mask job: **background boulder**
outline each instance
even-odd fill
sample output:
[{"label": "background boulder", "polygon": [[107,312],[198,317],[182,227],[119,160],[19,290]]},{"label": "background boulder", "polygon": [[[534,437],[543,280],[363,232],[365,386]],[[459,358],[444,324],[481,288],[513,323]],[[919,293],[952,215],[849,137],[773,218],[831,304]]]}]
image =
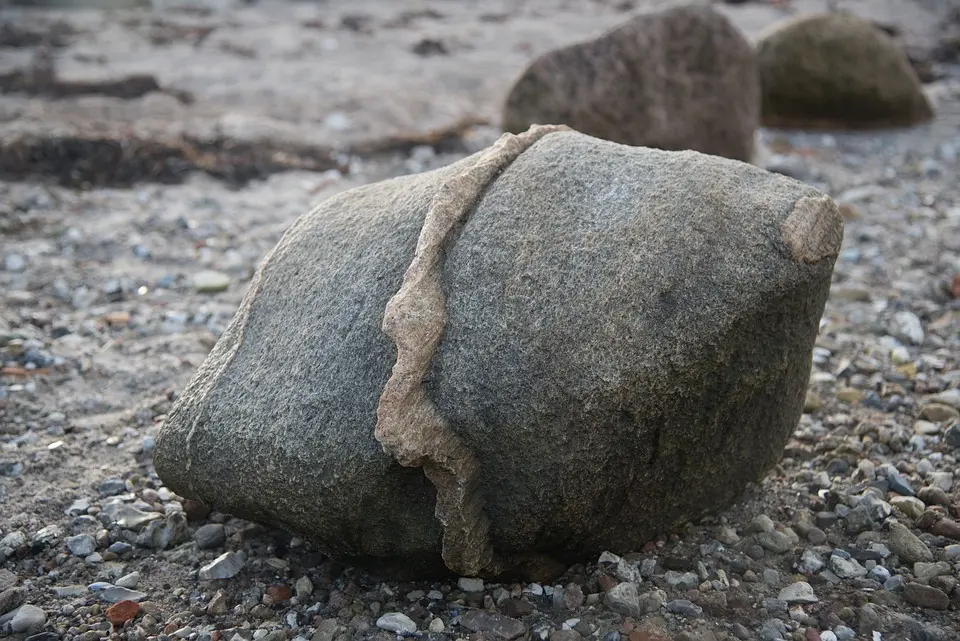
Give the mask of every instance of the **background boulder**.
[{"label": "background boulder", "polygon": [[640,14],[619,27],[595,39],[546,53],[533,61],[511,88],[502,111],[502,129],[517,133],[534,124],[564,124],[589,135],[626,144],[672,150],[688,149],[741,160],[751,160],[754,148],[754,135],[759,123],[759,76],[752,47],[743,34],[724,16],[707,5],[684,5]]},{"label": "background boulder", "polygon": [[933,109],[907,56],[891,37],[869,22],[848,14],[832,13],[806,16],[777,25],[758,42],[757,53],[760,67],[762,94],[762,121],[765,126],[791,128],[850,128],[855,129],[913,125],[932,119]]},{"label": "background boulder", "polygon": [[843,230],[834,201],[808,186],[738,162],[693,152],[669,152],[624,146],[555,127],[536,127],[519,136],[504,135],[493,147],[441,169],[364,186],[331,198],[296,222],[262,263],[235,318],[173,408],[156,442],[154,464],[164,483],[180,495],[295,532],[337,559],[415,577],[445,573],[542,576],[557,562],[583,561],[606,549],[625,552],[637,548],[655,535],[727,504],[775,464],[800,415],[818,328]]}]

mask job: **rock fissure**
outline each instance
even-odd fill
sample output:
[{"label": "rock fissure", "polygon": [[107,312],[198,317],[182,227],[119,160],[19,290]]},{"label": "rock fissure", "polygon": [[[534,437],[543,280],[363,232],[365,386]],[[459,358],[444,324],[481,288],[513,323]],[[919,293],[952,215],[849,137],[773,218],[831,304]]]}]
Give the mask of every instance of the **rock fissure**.
[{"label": "rock fissure", "polygon": [[484,501],[479,486],[479,464],[470,449],[452,429],[426,393],[423,383],[441,339],[446,322],[445,297],[441,287],[441,273],[446,246],[452,233],[471,211],[485,188],[517,157],[545,135],[570,129],[564,125],[533,126],[520,135],[505,134],[490,148],[479,156],[470,168],[440,186],[427,212],[412,261],[405,273],[403,284],[386,305],[382,329],[396,344],[397,359],[379,400],[375,436],[385,451],[405,467],[420,467],[437,490],[435,514],[443,529],[442,557],[448,569],[472,577],[494,565],[494,550],[489,534],[490,523],[484,511]]}]

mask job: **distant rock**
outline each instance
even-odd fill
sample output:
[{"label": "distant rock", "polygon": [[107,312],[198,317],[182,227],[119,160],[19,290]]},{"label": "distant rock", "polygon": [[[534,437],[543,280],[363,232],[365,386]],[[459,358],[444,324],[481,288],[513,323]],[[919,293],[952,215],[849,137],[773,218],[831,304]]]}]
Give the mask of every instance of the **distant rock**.
[{"label": "distant rock", "polygon": [[691,151],[671,152],[615,144],[558,127],[536,127],[518,137],[506,133],[494,146],[450,166],[343,191],[294,223],[262,263],[236,316],[167,417],[156,442],[154,463],[163,483],[178,495],[289,530],[337,560],[402,575],[559,575],[572,559],[595,559],[603,550],[628,553],[660,533],[731,502],[778,461],[801,416],[814,342],[842,235],[842,220],[833,201],[811,187],[749,165]]},{"label": "distant rock", "polygon": [[843,12],[804,16],[779,23],[757,43],[762,93],[762,122],[766,127],[864,129],[914,125],[931,119],[935,113],[906,55],[891,37],[871,23]]},{"label": "distant rock", "polygon": [[625,144],[672,150],[689,149],[745,161],[752,159],[760,106],[759,74],[753,47],[742,33],[722,14],[707,5],[690,4],[643,13],[595,39],[549,52],[534,60],[513,85],[502,109],[503,131],[519,133],[533,124],[565,124],[585,134]]}]

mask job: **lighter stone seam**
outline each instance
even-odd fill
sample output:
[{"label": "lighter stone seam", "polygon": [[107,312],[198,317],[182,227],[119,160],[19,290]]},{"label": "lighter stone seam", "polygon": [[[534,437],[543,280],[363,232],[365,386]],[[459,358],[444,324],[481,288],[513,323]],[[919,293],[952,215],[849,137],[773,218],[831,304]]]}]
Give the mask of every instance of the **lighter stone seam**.
[{"label": "lighter stone seam", "polygon": [[385,452],[405,467],[421,467],[438,492],[434,514],[443,527],[442,558],[449,569],[462,575],[473,576],[493,565],[494,553],[482,496],[479,489],[479,464],[471,450],[453,430],[427,395],[423,383],[443,333],[447,317],[441,283],[441,272],[446,243],[455,227],[475,206],[485,188],[524,151],[545,135],[571,129],[562,125],[534,126],[520,135],[504,134],[466,169],[440,185],[425,217],[413,259],[406,271],[401,287],[386,305],[382,329],[396,343],[397,359],[379,400],[375,436]]}]

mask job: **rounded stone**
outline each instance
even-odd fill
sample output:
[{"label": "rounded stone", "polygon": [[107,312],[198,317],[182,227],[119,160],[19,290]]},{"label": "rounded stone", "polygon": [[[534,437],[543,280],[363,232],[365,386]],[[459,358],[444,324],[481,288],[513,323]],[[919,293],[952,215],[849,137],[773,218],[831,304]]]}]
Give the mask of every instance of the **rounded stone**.
[{"label": "rounded stone", "polygon": [[[404,575],[545,575],[608,550],[629,553],[660,533],[729,503],[776,464],[802,413],[813,350],[843,223],[833,201],[809,186],[742,163],[690,151],[672,152],[621,145],[559,128],[536,128],[520,136],[505,135],[494,147],[444,168],[376,183],[341,193],[297,221],[260,265],[237,315],[171,410],[156,441],[154,463],[164,484],[179,495],[291,531],[337,560]],[[797,543],[779,530],[762,542],[783,553]],[[790,224],[801,201],[800,225]]]},{"label": "rounded stone", "polygon": [[930,120],[935,114],[906,55],[893,40],[870,22],[846,13],[806,15],[779,23],[758,40],[757,53],[761,79],[763,125],[768,127],[807,128],[874,128],[912,125]]}]

